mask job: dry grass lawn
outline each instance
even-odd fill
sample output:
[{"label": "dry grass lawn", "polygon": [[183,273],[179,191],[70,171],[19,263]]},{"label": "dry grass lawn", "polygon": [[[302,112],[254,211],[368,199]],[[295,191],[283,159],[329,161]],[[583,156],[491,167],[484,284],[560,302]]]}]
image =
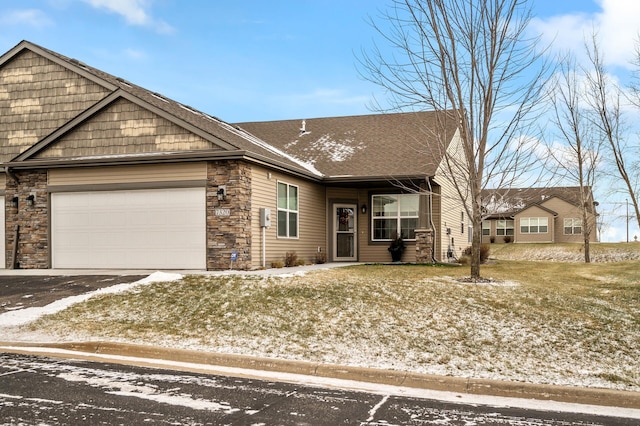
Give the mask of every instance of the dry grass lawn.
[{"label": "dry grass lawn", "polygon": [[445,266],[406,266],[373,265],[339,268],[286,277],[186,275],[181,281],[141,286],[127,293],[97,297],[30,324],[30,329],[67,339],[105,339],[222,352],[355,365],[449,375],[545,383],[640,390],[640,261],[591,264],[494,259],[482,268],[483,275],[494,280],[487,284],[464,283],[458,279],[468,275],[468,268]]}]

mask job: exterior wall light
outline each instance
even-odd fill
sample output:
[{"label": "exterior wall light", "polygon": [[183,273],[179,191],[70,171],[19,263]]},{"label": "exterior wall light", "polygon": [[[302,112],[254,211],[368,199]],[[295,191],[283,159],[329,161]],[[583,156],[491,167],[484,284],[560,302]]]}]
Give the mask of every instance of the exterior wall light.
[{"label": "exterior wall light", "polygon": [[35,195],[34,194],[30,194],[27,198],[27,202],[29,206],[33,206],[34,204],[35,199]]},{"label": "exterior wall light", "polygon": [[366,204],[362,204],[361,206],[361,210],[362,214],[366,214],[367,212],[367,206]]},{"label": "exterior wall light", "polygon": [[226,190],[225,186],[219,186],[216,194],[217,194],[218,201],[225,201],[226,199]]}]

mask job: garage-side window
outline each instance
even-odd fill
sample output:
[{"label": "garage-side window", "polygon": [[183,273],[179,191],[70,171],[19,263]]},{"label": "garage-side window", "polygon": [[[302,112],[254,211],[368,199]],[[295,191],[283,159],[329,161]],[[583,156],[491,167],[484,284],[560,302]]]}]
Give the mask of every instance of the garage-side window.
[{"label": "garage-side window", "polygon": [[278,237],[289,238],[298,238],[298,219],[299,213],[298,208],[299,204],[298,195],[298,187],[296,186],[281,182],[278,182],[277,197],[277,233]]}]

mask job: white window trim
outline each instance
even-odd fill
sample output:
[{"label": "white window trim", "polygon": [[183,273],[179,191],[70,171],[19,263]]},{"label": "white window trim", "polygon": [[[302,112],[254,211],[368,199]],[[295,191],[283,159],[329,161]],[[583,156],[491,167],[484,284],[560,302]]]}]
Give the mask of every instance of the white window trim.
[{"label": "white window trim", "polygon": [[[300,217],[300,191],[299,186],[283,181],[277,181],[276,188],[276,237],[280,239],[299,239]],[[287,201],[287,209],[279,207],[279,190],[280,184],[286,185],[287,191],[286,197]],[[297,191],[297,210],[290,209],[288,204],[289,200],[289,192],[291,187],[295,187]],[[285,212],[287,216],[286,225],[286,235],[280,235],[279,223],[278,216],[279,212]],[[292,236],[289,227],[289,214],[294,212],[297,216],[296,225],[296,236]]]},{"label": "white window trim", "polygon": [[[548,217],[522,217],[524,218],[520,218],[520,233],[523,234],[531,235],[540,234],[545,234],[549,233],[549,222]],[[533,232],[530,231],[531,226],[532,226],[530,221],[533,219],[536,219],[537,221],[536,225],[539,231]],[[546,221],[546,225],[544,225],[547,229],[543,232],[540,231],[540,219],[544,219]],[[527,232],[522,231],[522,226],[523,228],[522,221],[525,220],[529,221],[527,227],[528,228]]]},{"label": "white window trim", "polygon": [[[496,236],[514,236],[515,232],[515,220],[511,219],[497,219],[496,222]],[[503,227],[499,227],[498,224],[501,220],[505,222],[505,226]],[[512,227],[507,226],[507,222],[512,222]],[[513,232],[511,234],[507,233],[508,230],[511,230]],[[504,231],[504,233],[500,234],[499,231]]]},{"label": "white window trim", "polygon": [[[419,219],[419,213],[414,216],[401,216],[399,211],[400,203],[398,203],[398,209],[396,216],[386,216],[376,217],[373,210],[374,202],[374,197],[395,197],[411,195],[420,196],[417,194],[388,193],[383,193],[379,194],[373,194],[370,199],[371,211],[371,233],[370,237],[372,242],[388,242],[392,239],[375,239],[375,221],[378,220],[396,219],[396,226],[398,230],[401,230],[401,219]],[[416,238],[402,238],[406,241],[416,241]]]}]

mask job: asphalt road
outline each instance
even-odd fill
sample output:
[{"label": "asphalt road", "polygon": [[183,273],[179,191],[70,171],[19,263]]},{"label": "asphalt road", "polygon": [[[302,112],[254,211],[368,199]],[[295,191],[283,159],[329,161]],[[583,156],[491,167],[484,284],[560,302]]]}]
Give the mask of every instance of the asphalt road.
[{"label": "asphalt road", "polygon": [[65,360],[7,353],[0,355],[0,422],[8,424],[38,425],[113,424],[251,425],[463,425],[636,425],[637,419],[615,418],[577,414],[545,412],[521,409],[466,405],[423,399],[316,387],[267,381],[82,361]]},{"label": "asphalt road", "polygon": [[14,276],[0,276],[0,314],[7,311],[11,310],[45,306],[60,299],[85,293],[122,283],[131,283],[146,277],[146,275],[133,275],[119,276],[115,275],[41,276],[32,276],[16,275]]}]

